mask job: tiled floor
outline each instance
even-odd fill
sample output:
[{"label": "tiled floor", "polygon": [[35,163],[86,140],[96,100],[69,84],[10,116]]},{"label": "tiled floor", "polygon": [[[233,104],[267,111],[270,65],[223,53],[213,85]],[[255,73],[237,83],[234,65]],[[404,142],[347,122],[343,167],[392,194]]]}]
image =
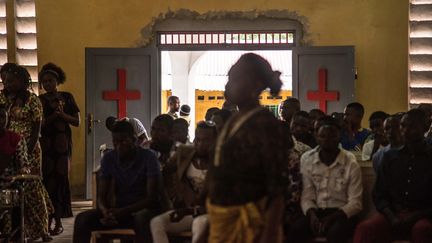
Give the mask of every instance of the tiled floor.
[{"label": "tiled floor", "polygon": [[[58,243],[68,243],[72,242],[72,237],[74,221],[75,217],[72,217],[74,218],[70,218],[64,219],[62,220],[64,231],[61,235],[54,237],[54,240],[51,242]],[[72,203],[73,210],[74,216],[76,216],[78,213],[88,209],[91,209],[91,201],[78,201]],[[40,242],[42,241],[38,241],[36,242]]]}]

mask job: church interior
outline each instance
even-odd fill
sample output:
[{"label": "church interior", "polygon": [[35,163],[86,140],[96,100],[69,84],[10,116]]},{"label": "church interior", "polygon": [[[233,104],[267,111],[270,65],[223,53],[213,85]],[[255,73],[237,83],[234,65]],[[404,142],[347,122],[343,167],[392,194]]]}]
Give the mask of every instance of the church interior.
[{"label": "church interior", "polygon": [[[389,218],[377,195],[377,171],[371,158],[392,141],[378,145],[378,139],[371,120],[381,120],[383,135],[387,118],[398,116],[401,123],[408,116],[419,118],[415,108],[423,105],[431,111],[424,116],[432,120],[432,0],[254,0],[244,1],[222,0],[170,0],[160,1],[138,0],[119,1],[109,0],[0,0],[0,62],[16,65],[8,70],[2,68],[2,91],[6,95],[0,97],[0,112],[4,108],[9,120],[16,116],[14,96],[7,89],[7,77],[17,75],[21,67],[28,71],[30,93],[23,101],[39,96],[44,110],[30,109],[30,114],[40,113],[42,133],[35,139],[41,143],[41,163],[39,175],[49,169],[43,153],[50,154],[64,143],[69,146],[57,159],[67,162],[55,170],[62,171],[68,199],[73,204],[67,217],[66,209],[56,205],[62,196],[53,201],[53,211],[47,219],[35,224],[55,224],[54,230],[38,235],[35,230],[18,230],[22,237],[16,243],[28,237],[45,242],[86,242],[91,235],[93,242],[109,242],[114,239],[123,242],[152,242],[139,237],[151,233],[154,243],[177,242],[245,242],[342,242],[327,233],[327,222],[316,220],[317,230],[312,226],[313,241],[291,238],[289,234],[294,226],[284,230],[284,237],[278,238],[277,228],[262,232],[252,227],[240,233],[232,233],[224,224],[207,226],[205,241],[194,234],[195,221],[201,220],[200,206],[189,207],[190,225],[188,230],[170,229],[163,220],[174,222],[180,211],[175,211],[166,219],[147,221],[149,232],[141,232],[132,226],[89,231],[87,236],[79,235],[78,214],[88,209],[99,210],[100,215],[116,215],[117,209],[98,205],[104,192],[109,197],[107,176],[116,177],[115,165],[105,166],[112,152],[119,151],[114,134],[122,129],[122,122],[137,119],[140,125],[131,122],[142,150],[156,151],[159,173],[165,177],[164,145],[152,147],[152,141],[168,118],[159,116],[166,114],[174,118],[172,127],[181,126],[180,117],[187,116],[187,139],[180,143],[196,147],[204,132],[197,132],[214,127],[218,134],[213,143],[212,160],[216,171],[224,168],[224,161],[253,161],[242,169],[235,167],[232,173],[208,176],[210,181],[225,178],[225,182],[214,183],[203,206],[211,218],[229,205],[242,206],[247,197],[237,196],[236,188],[218,191],[214,188],[228,183],[236,169],[241,172],[239,178],[270,173],[266,165],[260,165],[262,173],[246,171],[257,160],[276,159],[274,146],[289,146],[300,153],[296,170],[307,170],[312,179],[300,183],[304,193],[298,196],[298,210],[305,217],[335,216],[324,218],[334,222],[342,218],[350,226],[353,212],[362,220],[371,219],[378,212]],[[338,161],[346,149],[346,161],[355,161],[354,169],[342,169],[331,190],[336,191],[349,185],[361,192],[357,195],[350,188],[346,201],[361,199],[330,213],[323,209],[338,204],[331,200],[319,205],[321,191],[316,192],[317,198],[308,203],[318,206],[316,212],[305,207],[306,189],[325,184],[328,177],[306,166],[306,159],[323,160],[319,135],[321,128],[314,130],[319,118],[313,117],[311,109],[321,114],[326,125],[340,130]],[[233,95],[236,70],[241,69],[240,59],[270,64],[272,76],[250,96],[246,87],[238,88]],[[240,116],[256,121],[257,125],[250,124],[251,133],[246,131],[248,123],[241,118],[223,121],[227,127],[219,128],[215,119],[230,101],[240,97],[246,99],[257,98],[257,102],[279,120],[289,124],[285,129],[261,113],[243,112],[241,102],[234,104]],[[57,79],[55,92],[70,95],[60,101],[68,141],[52,140],[48,147],[43,138],[59,127],[49,125],[44,102],[50,102],[49,77]],[[428,196],[425,224],[428,231],[421,236],[389,242],[432,242],[432,197]],[[344,131],[352,126],[358,126],[358,130],[347,136],[353,140],[369,129],[361,144],[345,149]],[[369,241],[358,232],[368,232],[358,221],[353,229],[348,242],[388,242],[384,241]],[[307,130],[313,142],[300,135],[296,137],[295,120],[307,117]],[[266,213],[277,207],[277,196],[267,197],[269,208],[261,209],[259,200],[253,207],[267,217]],[[354,125],[345,125],[349,109],[361,113],[361,119]],[[281,110],[299,101],[298,110],[287,120]],[[423,165],[419,171],[428,171],[422,186],[432,184],[431,166]],[[166,161],[185,159],[177,153],[188,151],[179,149],[166,154]],[[119,218],[105,216],[101,221],[103,226],[121,224]],[[122,188],[112,179],[114,191],[124,192],[129,185],[123,181]],[[50,182],[41,179],[49,194],[59,181]],[[231,192],[232,199],[213,204],[217,197]],[[245,70],[243,75],[260,72],[263,65]],[[25,179],[17,177],[23,188],[14,190],[17,195],[25,191]],[[158,239],[158,227],[173,231]],[[3,191],[0,197],[0,218],[6,200]],[[362,157],[368,141],[373,141],[369,147],[369,157]],[[394,175],[410,180],[410,171]],[[138,176],[151,178],[151,167]],[[399,203],[404,206],[412,186],[407,186],[406,197]],[[184,167],[185,178],[189,180],[189,170],[194,166]],[[432,139],[432,130],[425,130],[426,139]],[[358,185],[352,182],[358,166]],[[98,215],[89,215],[81,216],[82,222]],[[7,120],[5,128],[17,132]],[[280,82],[278,92],[274,92],[274,82]],[[177,222],[186,222],[186,215],[181,215]],[[423,161],[425,155],[419,152],[417,161]],[[335,136],[325,137],[329,145]],[[245,186],[248,192],[256,180]],[[273,137],[278,143],[265,143]],[[194,181],[188,184],[196,193]],[[115,203],[124,202],[118,194]],[[149,179],[144,184],[148,195]],[[189,159],[194,163],[197,151]],[[286,132],[290,138],[286,139],[280,135]],[[26,146],[33,146],[31,136]],[[219,113],[208,113],[214,107]],[[263,129],[267,129],[258,137],[254,137]],[[179,173],[181,167],[178,163],[175,170]],[[32,228],[26,224],[17,228]],[[225,237],[215,237],[225,231]],[[28,152],[29,159],[36,152]],[[310,148],[303,151],[302,144]],[[266,233],[272,237],[262,239]],[[61,217],[64,223],[57,225]]]}]

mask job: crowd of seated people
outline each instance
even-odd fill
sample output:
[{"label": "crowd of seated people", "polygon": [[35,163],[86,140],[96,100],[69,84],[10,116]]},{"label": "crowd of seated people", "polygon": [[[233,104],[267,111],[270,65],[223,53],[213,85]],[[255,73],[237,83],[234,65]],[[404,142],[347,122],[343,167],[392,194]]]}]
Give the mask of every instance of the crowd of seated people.
[{"label": "crowd of seated people", "polygon": [[[192,233],[191,242],[228,243],[311,242],[318,237],[325,238],[327,242],[384,243],[396,240],[409,240],[414,243],[432,242],[432,195],[429,190],[432,186],[432,146],[430,140],[432,106],[426,105],[405,112],[390,115],[382,111],[373,112],[369,119],[370,130],[362,127],[362,120],[365,113],[364,107],[358,102],[347,104],[343,112],[327,115],[319,110],[303,111],[299,100],[291,96],[280,105],[279,117],[260,105],[259,96],[264,89],[277,96],[281,87],[280,72],[274,71],[268,62],[258,55],[249,53],[242,56],[230,69],[225,92],[227,103],[222,109],[212,107],[196,126],[194,141],[188,141],[189,122],[178,115],[180,104],[178,97],[169,98],[169,113],[157,116],[151,124],[150,135],[146,141],[137,143],[138,134],[130,119],[116,120],[111,125],[113,149],[103,155],[99,177],[98,208],[77,215],[74,230],[74,243],[90,242],[91,232],[102,229],[134,228],[137,242],[170,243],[170,236],[186,231]],[[362,217],[364,193],[370,193],[363,189],[361,162],[372,166],[376,175],[372,196],[376,212],[369,218]]]}]

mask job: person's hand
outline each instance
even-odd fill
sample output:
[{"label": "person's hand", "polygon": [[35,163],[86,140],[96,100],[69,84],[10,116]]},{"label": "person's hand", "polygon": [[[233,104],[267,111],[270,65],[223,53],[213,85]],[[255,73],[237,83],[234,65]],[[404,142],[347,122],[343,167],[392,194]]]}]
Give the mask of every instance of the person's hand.
[{"label": "person's hand", "polygon": [[109,217],[105,218],[100,219],[100,223],[108,227],[113,227],[117,225],[118,225],[118,221],[116,219]]},{"label": "person's hand", "polygon": [[56,110],[55,114],[59,117],[64,118],[65,114],[64,109],[63,111],[63,106],[61,105],[59,105]]},{"label": "person's hand", "polygon": [[321,220],[322,225],[321,226],[321,233],[323,233],[327,231],[331,224],[332,224],[337,220],[342,218],[346,218],[346,214],[341,211],[338,211],[334,213],[325,217],[322,219]]},{"label": "person's hand", "polygon": [[307,213],[309,220],[310,228],[311,228],[314,235],[318,235],[320,233],[321,223],[316,214],[314,209],[309,209]]},{"label": "person's hand", "polygon": [[100,223],[108,227],[112,227],[119,223],[113,218],[110,212],[110,209],[103,207],[104,208],[100,208],[100,210],[102,214],[102,218],[100,219]]},{"label": "person's hand", "polygon": [[176,209],[178,210],[174,210],[169,216],[170,216],[170,221],[174,223],[181,221],[185,216],[189,214],[189,210],[187,209]]},{"label": "person's hand", "polygon": [[392,230],[394,235],[403,235],[406,233],[410,231],[409,222],[409,221],[400,217],[396,216],[395,216],[390,219],[391,227],[392,225]]},{"label": "person's hand", "polygon": [[108,215],[110,218],[117,219],[121,218],[125,214],[123,210],[119,208],[110,208],[112,209],[108,209]]},{"label": "person's hand", "polygon": [[19,173],[22,174],[30,174],[31,173],[31,169],[29,167],[25,166],[24,166],[20,169]]}]

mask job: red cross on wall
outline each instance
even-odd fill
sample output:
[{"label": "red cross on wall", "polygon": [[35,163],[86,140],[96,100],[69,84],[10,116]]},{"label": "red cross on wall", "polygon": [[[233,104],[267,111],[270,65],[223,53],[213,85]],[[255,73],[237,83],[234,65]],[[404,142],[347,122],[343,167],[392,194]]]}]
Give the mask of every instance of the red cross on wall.
[{"label": "red cross on wall", "polygon": [[113,91],[103,91],[103,99],[106,100],[117,100],[118,113],[117,117],[119,118],[123,118],[127,116],[127,100],[138,100],[142,97],[140,91],[136,90],[126,90],[126,82],[127,84],[126,75],[126,70],[124,69],[117,69],[117,77],[118,85],[117,90]]},{"label": "red cross on wall", "polygon": [[307,94],[307,99],[310,100],[315,101],[319,101],[319,106],[321,110],[325,113],[327,113],[327,102],[330,101],[338,101],[339,99],[339,92],[337,91],[328,91],[326,90],[327,86],[327,69],[321,68],[318,72],[319,79],[318,82],[318,87],[319,85],[318,91],[308,91]]}]

